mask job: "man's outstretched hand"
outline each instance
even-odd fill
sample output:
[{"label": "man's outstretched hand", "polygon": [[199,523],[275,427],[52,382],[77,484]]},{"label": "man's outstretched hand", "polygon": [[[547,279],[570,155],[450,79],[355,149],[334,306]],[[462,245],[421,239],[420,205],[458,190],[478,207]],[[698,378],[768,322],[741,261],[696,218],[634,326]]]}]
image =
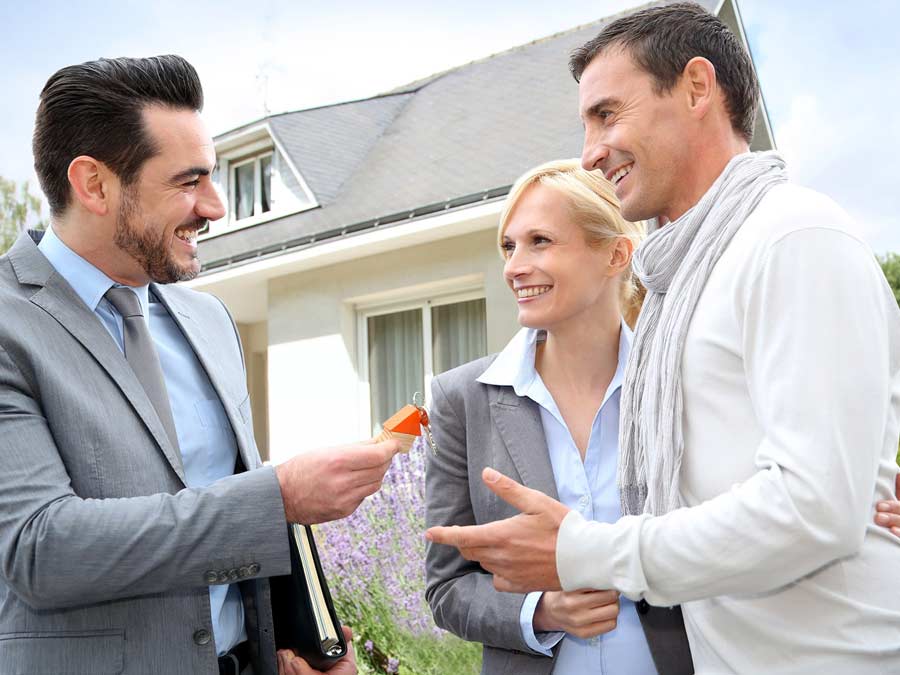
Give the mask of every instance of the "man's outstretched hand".
[{"label": "man's outstretched hand", "polygon": [[464,558],[479,562],[482,567],[494,575],[494,585],[497,590],[508,592],[553,591],[561,588],[556,566],[556,546],[559,527],[570,509],[552,498],[538,491],[527,488],[491,468],[485,468],[482,475],[483,480],[491,491],[522,513],[513,517],[477,526],[432,527],[426,533],[426,538],[435,543],[457,547]]},{"label": "man's outstretched hand", "polygon": [[387,440],[380,442],[369,441],[299,454],[276,466],[275,470],[281,491],[287,521],[292,523],[313,524],[327,522],[347,517],[352,514],[364,499],[378,491],[394,456],[401,449],[398,440]]}]

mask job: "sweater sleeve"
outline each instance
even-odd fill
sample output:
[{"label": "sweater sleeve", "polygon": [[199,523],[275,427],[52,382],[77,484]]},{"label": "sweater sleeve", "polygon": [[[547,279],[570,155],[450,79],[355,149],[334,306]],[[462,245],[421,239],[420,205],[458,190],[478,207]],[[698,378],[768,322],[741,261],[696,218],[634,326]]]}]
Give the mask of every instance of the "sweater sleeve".
[{"label": "sweater sleeve", "polygon": [[742,342],[747,389],[763,436],[755,451],[755,473],[742,483],[708,501],[658,517],[628,516],[613,524],[591,523],[572,511],[562,524],[557,545],[557,564],[563,589],[616,587],[633,600],[642,597],[655,605],[669,605],[718,595],[760,593],[781,587],[860,549],[870,520],[878,466],[883,452],[892,381],[897,375],[897,313],[875,260],[866,246],[841,230],[818,227],[794,231],[771,244],[746,286]]}]

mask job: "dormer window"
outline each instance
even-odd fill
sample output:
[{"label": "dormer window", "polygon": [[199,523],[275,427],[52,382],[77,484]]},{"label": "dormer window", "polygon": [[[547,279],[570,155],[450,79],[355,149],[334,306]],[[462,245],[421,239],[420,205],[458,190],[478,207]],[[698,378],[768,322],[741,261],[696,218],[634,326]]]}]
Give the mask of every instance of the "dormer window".
[{"label": "dormer window", "polygon": [[232,193],[229,198],[231,209],[230,217],[232,221],[237,221],[266,213],[273,209],[272,190],[272,167],[273,153],[269,151],[252,156],[231,161],[231,178],[229,182]]},{"label": "dormer window", "polygon": [[222,200],[227,206],[226,217],[210,223],[200,236],[205,239],[292,215],[318,206],[315,196],[268,124],[264,123],[223,135],[216,140],[217,167],[212,177]]}]

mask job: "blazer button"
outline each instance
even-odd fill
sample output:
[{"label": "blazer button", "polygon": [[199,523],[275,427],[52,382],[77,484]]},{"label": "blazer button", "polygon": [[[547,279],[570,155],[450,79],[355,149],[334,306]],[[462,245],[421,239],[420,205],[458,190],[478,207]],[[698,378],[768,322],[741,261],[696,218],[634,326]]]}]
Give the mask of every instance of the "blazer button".
[{"label": "blazer button", "polygon": [[229,579],[228,572],[223,570],[218,573],[217,579],[218,583],[228,583]]},{"label": "blazer button", "polygon": [[261,569],[260,565],[257,563],[253,563],[249,566],[249,570],[251,574],[252,575],[258,575]]},{"label": "blazer button", "polygon": [[201,629],[194,632],[193,637],[195,644],[200,645],[205,645],[209,643],[212,637],[210,631],[205,629]]},{"label": "blazer button", "polygon": [[217,576],[216,572],[212,570],[205,571],[204,578],[205,582],[209,585],[215,584],[217,581]]},{"label": "blazer button", "polygon": [[230,582],[234,582],[238,581],[239,577],[239,573],[237,569],[231,569],[228,574],[229,580]]},{"label": "blazer button", "polygon": [[250,576],[251,576],[249,566],[241,566],[238,571],[240,578],[246,578]]},{"label": "blazer button", "polygon": [[642,598],[636,605],[637,610],[640,614],[645,615],[649,612],[650,607],[648,603]]}]

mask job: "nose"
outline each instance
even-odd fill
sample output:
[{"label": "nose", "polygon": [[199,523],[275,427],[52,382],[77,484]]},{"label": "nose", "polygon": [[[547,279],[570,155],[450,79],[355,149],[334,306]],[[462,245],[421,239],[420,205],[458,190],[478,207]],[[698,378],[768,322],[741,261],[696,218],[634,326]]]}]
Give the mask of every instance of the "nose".
[{"label": "nose", "polygon": [[602,165],[609,156],[609,148],[597,134],[586,127],[581,160],[582,167],[586,170],[602,169]]},{"label": "nose", "polygon": [[519,247],[515,247],[511,252],[506,259],[504,266],[504,276],[508,282],[512,283],[517,277],[527,274],[531,270],[531,266],[527,258],[526,252]]},{"label": "nose", "polygon": [[227,211],[219,194],[211,180],[206,180],[201,182],[203,190],[195,205],[195,212],[199,217],[213,221],[221,219]]}]

